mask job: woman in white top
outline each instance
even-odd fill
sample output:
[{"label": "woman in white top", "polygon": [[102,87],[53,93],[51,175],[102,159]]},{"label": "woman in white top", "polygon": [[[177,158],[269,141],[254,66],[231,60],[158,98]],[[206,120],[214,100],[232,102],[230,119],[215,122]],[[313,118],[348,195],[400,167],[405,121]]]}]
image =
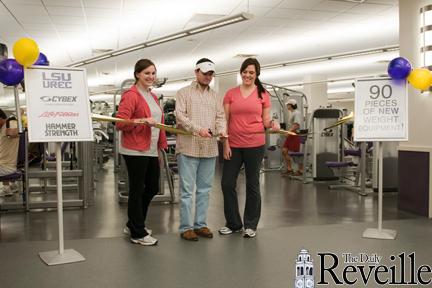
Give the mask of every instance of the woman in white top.
[{"label": "woman in white top", "polygon": [[[125,233],[130,235],[131,242],[143,245],[155,245],[158,240],[151,236],[151,230],[147,229],[145,225],[146,217],[149,205],[154,196],[158,193],[159,189],[160,168],[159,165],[159,150],[167,148],[167,144],[165,132],[154,127],[155,122],[164,122],[162,110],[159,105],[157,97],[150,90],[156,78],[156,68],[153,62],[147,59],[140,59],[135,66],[134,76],[136,80],[135,84],[130,89],[123,93],[116,117],[131,120],[136,124],[122,123],[116,123],[116,128],[121,131],[121,140],[119,152],[123,157],[127,166],[129,185],[128,208],[128,221],[124,230]],[[147,125],[140,125],[143,123]]]}]

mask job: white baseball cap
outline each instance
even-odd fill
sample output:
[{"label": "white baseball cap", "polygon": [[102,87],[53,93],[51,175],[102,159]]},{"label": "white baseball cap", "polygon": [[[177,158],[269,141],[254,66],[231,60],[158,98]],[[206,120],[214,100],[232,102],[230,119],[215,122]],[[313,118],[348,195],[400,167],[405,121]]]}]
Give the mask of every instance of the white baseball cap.
[{"label": "white baseball cap", "polygon": [[293,105],[297,105],[297,101],[296,100],[291,98],[292,99],[288,99],[285,104],[286,105],[290,104]]},{"label": "white baseball cap", "polygon": [[203,62],[196,65],[196,69],[199,69],[202,73],[206,73],[210,71],[216,72],[215,71],[215,64],[211,62],[207,61],[208,62]]}]

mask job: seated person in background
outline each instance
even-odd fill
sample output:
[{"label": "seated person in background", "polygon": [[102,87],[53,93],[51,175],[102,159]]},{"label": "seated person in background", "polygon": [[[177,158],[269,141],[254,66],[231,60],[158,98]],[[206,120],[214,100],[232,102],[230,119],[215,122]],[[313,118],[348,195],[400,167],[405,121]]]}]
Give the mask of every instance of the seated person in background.
[{"label": "seated person in background", "polygon": [[[284,176],[292,174],[298,176],[303,175],[303,163],[298,163],[298,171],[294,173],[292,166],[292,158],[289,154],[289,152],[299,152],[300,148],[300,137],[296,135],[288,135],[284,144],[282,151],[283,157],[286,164],[287,171],[281,174]],[[286,103],[288,111],[291,113],[289,117],[288,122],[289,131],[297,133],[300,128],[300,123],[302,122],[301,117],[301,113],[297,109],[297,102],[293,99],[289,99]]]},{"label": "seated person in background", "polygon": [[[16,171],[19,142],[17,123],[16,120],[12,120],[9,122],[6,115],[4,111],[0,109],[0,176],[8,175]],[[13,181],[10,186],[8,181],[4,181],[2,191],[0,192],[0,196],[9,196],[18,190],[17,186]]]}]

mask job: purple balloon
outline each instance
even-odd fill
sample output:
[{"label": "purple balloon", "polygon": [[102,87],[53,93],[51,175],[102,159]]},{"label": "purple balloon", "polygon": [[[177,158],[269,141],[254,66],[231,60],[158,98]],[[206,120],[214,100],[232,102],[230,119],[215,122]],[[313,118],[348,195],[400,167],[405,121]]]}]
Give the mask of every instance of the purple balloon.
[{"label": "purple balloon", "polygon": [[24,76],[24,71],[22,66],[18,63],[17,63],[15,59],[6,59],[0,62],[0,82],[8,86],[13,86],[18,84],[23,80]]},{"label": "purple balloon", "polygon": [[40,53],[38,58],[34,64],[32,65],[48,66],[49,66],[49,62],[46,56],[42,53]]},{"label": "purple balloon", "polygon": [[389,65],[388,66],[388,73],[391,78],[397,80],[401,80],[407,78],[410,73],[412,69],[412,67],[410,63],[407,59],[402,57],[398,57],[390,61]]}]

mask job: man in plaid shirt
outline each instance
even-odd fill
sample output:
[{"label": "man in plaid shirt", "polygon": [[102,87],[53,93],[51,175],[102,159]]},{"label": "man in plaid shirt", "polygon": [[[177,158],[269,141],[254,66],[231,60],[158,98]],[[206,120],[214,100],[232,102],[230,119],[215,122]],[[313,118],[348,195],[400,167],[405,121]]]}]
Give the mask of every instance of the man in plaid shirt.
[{"label": "man in plaid shirt", "polygon": [[[207,58],[202,58],[196,63],[195,72],[196,79],[190,85],[179,90],[176,96],[176,108],[175,113],[178,126],[194,133],[194,136],[182,135],[177,135],[176,149],[180,183],[180,225],[179,230],[184,240],[198,241],[198,236],[212,239],[213,235],[207,225],[206,220],[210,193],[214,176],[216,160],[218,153],[217,139],[213,136],[226,137],[226,121],[222,102],[223,100],[209,85],[213,78],[215,71],[215,64]],[[192,220],[192,197],[196,188],[195,205],[195,218]]]}]

